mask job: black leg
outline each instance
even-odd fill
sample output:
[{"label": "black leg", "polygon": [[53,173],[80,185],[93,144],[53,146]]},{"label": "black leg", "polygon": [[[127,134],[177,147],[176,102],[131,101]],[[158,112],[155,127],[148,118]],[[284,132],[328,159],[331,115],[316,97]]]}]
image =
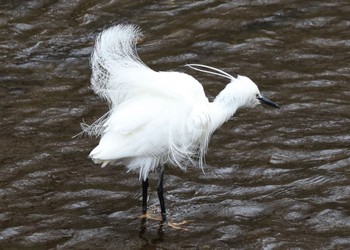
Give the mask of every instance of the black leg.
[{"label": "black leg", "polygon": [[144,214],[147,212],[147,200],[148,196],[147,198],[148,186],[149,186],[148,177],[146,180],[142,180],[142,210]]},{"label": "black leg", "polygon": [[162,219],[164,221],[166,221],[166,213],[164,200],[163,191],[163,180],[164,168],[162,167],[160,171],[159,177],[158,179],[157,192],[160,204]]}]

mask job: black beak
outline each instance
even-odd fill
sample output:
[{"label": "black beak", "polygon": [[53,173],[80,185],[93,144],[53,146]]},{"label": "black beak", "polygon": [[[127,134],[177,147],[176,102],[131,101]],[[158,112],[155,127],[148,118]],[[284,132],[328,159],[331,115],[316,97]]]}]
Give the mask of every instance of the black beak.
[{"label": "black beak", "polygon": [[267,98],[263,97],[264,96],[259,96],[258,98],[259,100],[262,104],[266,104],[275,108],[280,108],[280,106],[275,103]]}]

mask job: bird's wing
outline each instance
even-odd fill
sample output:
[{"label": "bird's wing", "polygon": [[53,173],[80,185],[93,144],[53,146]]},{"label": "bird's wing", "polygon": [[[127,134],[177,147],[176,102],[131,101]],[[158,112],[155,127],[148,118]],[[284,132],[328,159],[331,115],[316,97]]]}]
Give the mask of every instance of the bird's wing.
[{"label": "bird's wing", "polygon": [[119,159],[137,157],[162,157],[172,151],[176,147],[187,142],[188,136],[186,124],[188,118],[192,110],[183,102],[173,100],[160,97],[148,98],[145,96],[141,98],[131,99],[121,105],[112,112],[110,116],[103,125],[104,128],[99,145],[92,151],[90,156],[94,159],[115,161]]},{"label": "bird's wing", "polygon": [[96,163],[102,163],[102,167],[106,165],[110,162],[119,162],[125,164],[129,170],[139,170],[141,179],[147,178],[149,172],[153,170],[158,166],[166,162],[171,163],[185,169],[186,165],[182,164],[183,160],[192,158],[193,154],[190,150],[188,140],[190,136],[186,131],[185,123],[190,111],[183,102],[161,97],[148,98],[144,96],[140,98],[131,99],[119,105],[116,110],[112,110],[111,115],[103,125],[104,129],[98,146],[91,151],[90,156]]},{"label": "bird's wing", "polygon": [[155,72],[144,64],[140,59],[136,51],[136,42],[141,38],[141,33],[138,27],[133,25],[118,25],[105,30],[97,37],[96,42],[91,58],[92,75],[91,80],[92,87],[95,92],[102,97],[108,100],[113,108],[128,100],[144,94],[151,93],[154,95],[168,96],[174,98],[185,98],[190,99],[195,97],[199,94],[205,96],[201,84],[192,77],[184,73],[172,72]]},{"label": "bird's wing", "polygon": [[129,25],[119,25],[110,28],[104,31],[98,36],[91,60],[92,71],[91,82],[93,90],[102,97],[108,100],[111,107],[111,111],[91,125],[82,124],[83,131],[89,134],[99,136],[105,129],[103,126],[114,111],[122,104],[132,100],[145,97],[148,98],[154,98],[158,97],[166,99],[171,99],[175,102],[178,101],[190,105],[198,100],[207,100],[202,86],[198,81],[191,76],[183,73],[175,72],[157,72],[144,65],[136,53],[136,42],[140,38],[141,34],[137,26]]}]

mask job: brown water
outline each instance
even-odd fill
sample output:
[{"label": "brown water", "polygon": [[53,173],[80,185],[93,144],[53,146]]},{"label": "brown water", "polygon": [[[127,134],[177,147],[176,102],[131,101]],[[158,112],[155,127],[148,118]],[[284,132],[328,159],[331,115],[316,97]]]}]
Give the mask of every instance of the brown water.
[{"label": "brown water", "polygon": [[[244,1],[46,1],[42,0],[22,1],[5,0],[0,3],[0,139],[0,249],[292,249],[350,249],[350,243],[350,17],[350,1],[288,1],[284,0]],[[176,230],[151,219],[141,224],[141,189],[137,174],[128,173],[121,167],[99,168],[86,157],[99,140],[92,138],[71,138],[80,131],[79,123],[84,119],[91,122],[107,111],[107,105],[89,89],[89,57],[96,34],[104,28],[121,21],[134,22],[142,27],[146,38],[139,46],[140,57],[154,69],[183,71],[191,74],[203,83],[209,97],[215,96],[227,82],[182,67],[187,63],[203,63],[248,76],[256,82],[264,94],[284,107],[280,110],[262,107],[251,110],[241,110],[227,123],[215,133],[210,144],[205,173],[193,168],[184,173],[177,169],[167,169],[165,182],[166,202],[170,219],[175,221],[194,220],[183,230]],[[158,213],[158,208],[154,179],[151,183],[150,207]]]}]

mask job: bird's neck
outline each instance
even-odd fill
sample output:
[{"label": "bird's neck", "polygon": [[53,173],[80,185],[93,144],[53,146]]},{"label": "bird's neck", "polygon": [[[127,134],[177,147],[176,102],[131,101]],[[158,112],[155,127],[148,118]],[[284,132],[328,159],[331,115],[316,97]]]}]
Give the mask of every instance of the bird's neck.
[{"label": "bird's neck", "polygon": [[230,93],[227,88],[223,89],[220,93],[210,105],[211,126],[212,126],[211,130],[214,131],[229,119],[230,119],[239,107],[242,106],[239,101],[237,97],[236,97]]}]

